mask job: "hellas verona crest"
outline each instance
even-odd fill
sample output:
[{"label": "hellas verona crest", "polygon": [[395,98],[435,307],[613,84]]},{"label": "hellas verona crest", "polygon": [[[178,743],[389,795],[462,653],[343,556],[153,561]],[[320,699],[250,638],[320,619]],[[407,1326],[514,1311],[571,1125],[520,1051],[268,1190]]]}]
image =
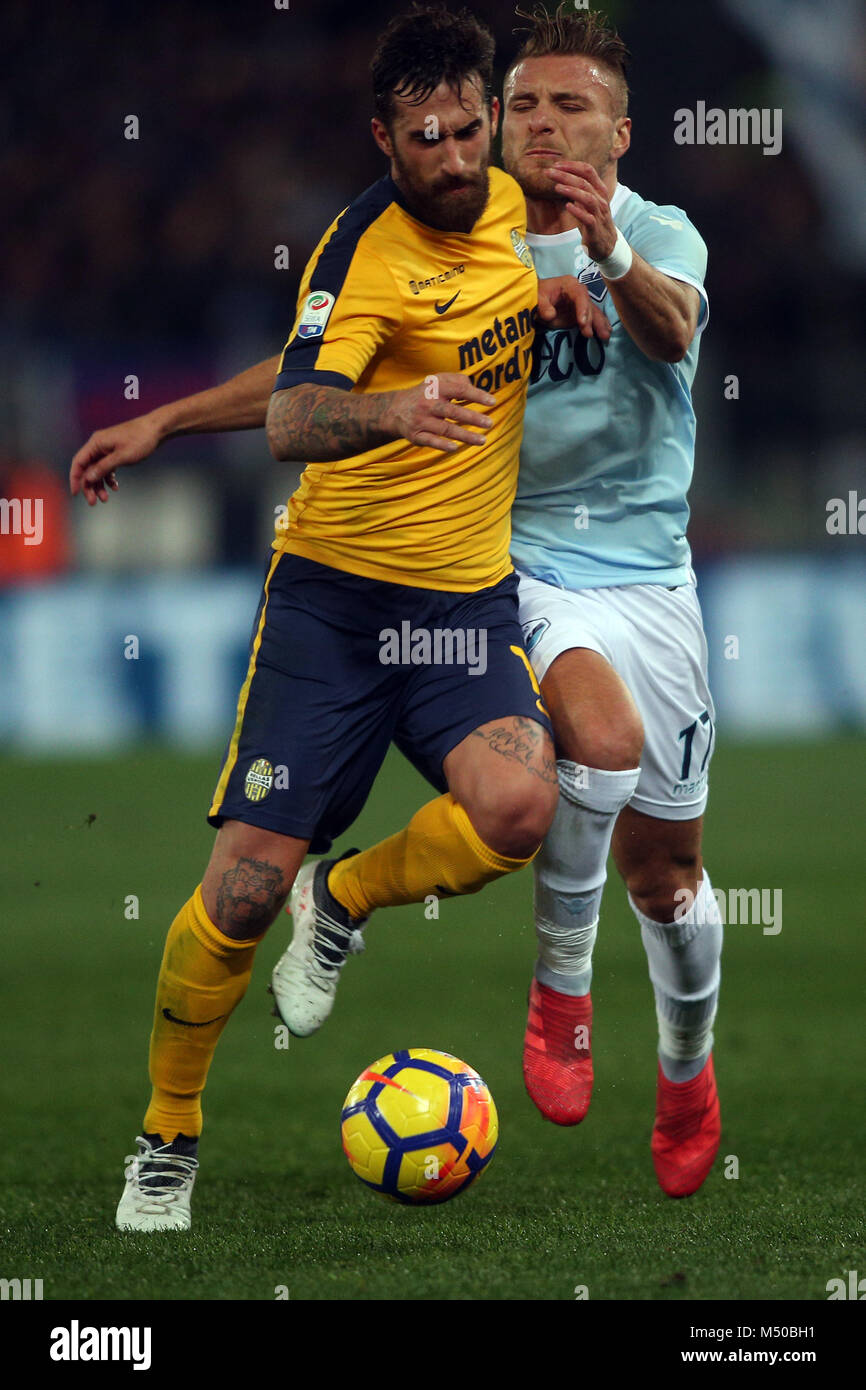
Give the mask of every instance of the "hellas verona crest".
[{"label": "hellas verona crest", "polygon": [[308,294],[301,316],[298,327],[298,334],[300,338],[308,339],[322,336],[335,301],[335,296],[325,291],[316,291]]},{"label": "hellas verona crest", "polygon": [[518,228],[513,228],[510,233],[511,243],[518,258],[527,269],[534,270],[534,263],[528,247]]},{"label": "hellas verona crest", "polygon": [[252,802],[258,802],[264,800],[272,788],[274,781],[274,767],[266,758],[257,758],[251,765],[247,773],[244,784],[245,796]]}]

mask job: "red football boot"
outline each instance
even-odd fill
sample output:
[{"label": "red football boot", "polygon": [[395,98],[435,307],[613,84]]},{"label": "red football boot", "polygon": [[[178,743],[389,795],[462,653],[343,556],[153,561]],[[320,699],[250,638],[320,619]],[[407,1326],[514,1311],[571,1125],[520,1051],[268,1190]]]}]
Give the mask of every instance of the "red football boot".
[{"label": "red football boot", "polygon": [[529,1012],[524,1042],[523,1069],[526,1089],[543,1116],[560,1125],[575,1125],[585,1117],[590,1103],[593,1081],[591,1049],[592,1002],[590,993],[576,997],[565,995],[533,979],[529,996]]},{"label": "red football boot", "polygon": [[687,1083],[673,1083],[666,1078],[659,1063],[657,1082],[656,1117],[651,1143],[653,1162],[659,1184],[667,1195],[677,1198],[691,1195],[700,1187],[709,1173],[719,1148],[721,1133],[720,1107],[711,1053],[699,1074]]}]

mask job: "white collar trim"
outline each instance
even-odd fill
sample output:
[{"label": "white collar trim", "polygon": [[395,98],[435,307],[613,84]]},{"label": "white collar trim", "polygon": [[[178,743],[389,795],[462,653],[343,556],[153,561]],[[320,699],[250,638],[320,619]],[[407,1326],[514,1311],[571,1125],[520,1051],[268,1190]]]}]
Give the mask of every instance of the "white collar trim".
[{"label": "white collar trim", "polygon": [[[527,232],[526,241],[531,246],[553,246],[559,244],[568,244],[582,239],[582,234],[580,228],[573,228],[562,232],[548,235],[537,233]],[[628,198],[632,196],[632,190],[622,183],[617,184],[610,202],[611,213],[615,220]]]}]

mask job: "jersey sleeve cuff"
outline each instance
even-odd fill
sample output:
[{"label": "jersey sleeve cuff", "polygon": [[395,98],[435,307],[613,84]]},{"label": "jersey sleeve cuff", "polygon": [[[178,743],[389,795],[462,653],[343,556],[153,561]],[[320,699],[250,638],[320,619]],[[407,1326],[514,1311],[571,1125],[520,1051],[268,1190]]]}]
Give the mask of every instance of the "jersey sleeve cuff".
[{"label": "jersey sleeve cuff", "polygon": [[314,370],[299,370],[285,369],[278,374],[273,388],[274,392],[294,387],[304,383],[312,383],[324,386],[329,386],[348,391],[352,390],[355,385],[353,379],[337,372]]}]

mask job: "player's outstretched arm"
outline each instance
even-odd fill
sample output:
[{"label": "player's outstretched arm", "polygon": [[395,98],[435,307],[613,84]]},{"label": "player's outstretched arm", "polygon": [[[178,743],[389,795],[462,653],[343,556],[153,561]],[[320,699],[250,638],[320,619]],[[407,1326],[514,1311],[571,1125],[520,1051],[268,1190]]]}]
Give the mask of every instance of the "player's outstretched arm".
[{"label": "player's outstretched arm", "polygon": [[467,407],[466,402],[489,406],[495,405],[495,397],[477,389],[465,374],[440,373],[409,389],[380,393],[356,393],[308,382],[274,392],[268,408],[267,435],[272,454],[280,461],[327,462],[363,453],[399,438],[420,446],[453,453],[461,443],[478,445],[493,422],[485,415]]},{"label": "player's outstretched arm", "polygon": [[217,387],[168,403],[147,414],[95,432],[74,456],[70,471],[70,490],[73,496],[82,493],[89,505],[108,501],[108,489],[117,490],[116,469],[138,463],[149,457],[163,440],[183,434],[259,428],[265,425],[268,403],[280,361],[277,356],[257,364]]}]

